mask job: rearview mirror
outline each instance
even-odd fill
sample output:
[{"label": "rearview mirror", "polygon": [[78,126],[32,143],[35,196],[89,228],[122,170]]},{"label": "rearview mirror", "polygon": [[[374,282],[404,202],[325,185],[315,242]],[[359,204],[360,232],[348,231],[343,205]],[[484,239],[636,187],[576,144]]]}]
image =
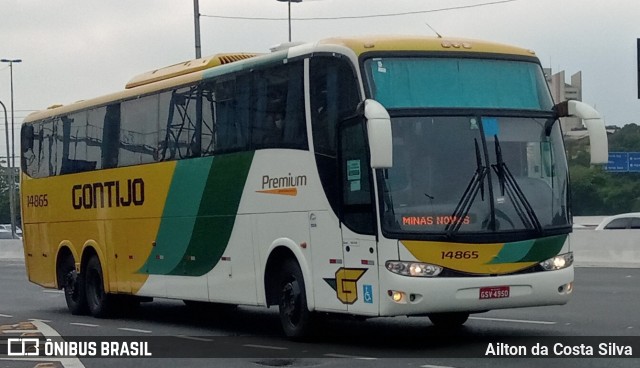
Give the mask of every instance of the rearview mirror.
[{"label": "rearview mirror", "polygon": [[590,106],[580,101],[570,100],[558,104],[553,108],[557,113],[558,117],[574,116],[583,119],[583,125],[587,128],[590,142],[591,164],[608,164],[608,144],[606,131],[604,121],[598,112]]},{"label": "rearview mirror", "polygon": [[371,167],[375,169],[382,168],[392,168],[392,134],[390,117],[388,112],[379,102],[369,99],[365,100],[364,113],[367,123],[367,130],[369,145],[371,163]]}]

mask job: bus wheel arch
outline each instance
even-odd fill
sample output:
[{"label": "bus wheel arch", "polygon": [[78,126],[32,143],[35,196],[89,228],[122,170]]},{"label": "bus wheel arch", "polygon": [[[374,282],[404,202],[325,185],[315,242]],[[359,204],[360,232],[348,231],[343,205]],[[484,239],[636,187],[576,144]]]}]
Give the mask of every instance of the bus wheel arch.
[{"label": "bus wheel arch", "polygon": [[82,315],[86,314],[88,310],[86,297],[84,280],[76,269],[76,263],[74,254],[68,246],[64,245],[59,248],[56,260],[56,280],[58,288],[64,290],[65,301],[70,312],[74,315]]},{"label": "bus wheel arch", "polygon": [[307,304],[310,310],[314,310],[313,293],[313,287],[311,283],[311,277],[307,265],[303,263],[304,258],[300,251],[296,248],[293,242],[291,246],[283,245],[276,245],[269,251],[269,255],[266,263],[264,267],[263,279],[264,285],[265,301],[267,306],[278,305],[279,302],[278,297],[279,290],[278,283],[282,268],[287,259],[291,259],[298,263],[305,281],[306,287]]}]

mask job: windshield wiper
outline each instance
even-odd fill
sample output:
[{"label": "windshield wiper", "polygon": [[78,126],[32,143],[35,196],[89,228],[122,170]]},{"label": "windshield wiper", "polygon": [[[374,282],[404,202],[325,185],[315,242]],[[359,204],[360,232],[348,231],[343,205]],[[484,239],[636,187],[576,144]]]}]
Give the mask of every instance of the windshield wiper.
[{"label": "windshield wiper", "polygon": [[500,192],[503,197],[506,191],[506,193],[514,207],[515,210],[523,224],[527,228],[533,228],[540,232],[542,231],[542,227],[536,214],[516,180],[503,160],[501,148],[497,135],[494,135],[495,141],[496,164],[492,166],[498,178],[500,187]]},{"label": "windshield wiper", "polygon": [[484,179],[489,171],[487,167],[482,165],[481,155],[477,139],[474,139],[475,146],[476,160],[477,167],[475,172],[457,205],[451,217],[451,221],[444,227],[449,237],[458,232],[465,218],[469,212],[479,191],[481,194],[481,198],[484,202]]}]

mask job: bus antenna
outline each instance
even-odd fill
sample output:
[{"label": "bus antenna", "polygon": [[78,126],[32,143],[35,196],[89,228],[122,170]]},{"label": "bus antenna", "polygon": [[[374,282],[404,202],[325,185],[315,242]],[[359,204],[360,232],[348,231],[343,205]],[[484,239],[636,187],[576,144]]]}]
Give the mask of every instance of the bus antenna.
[{"label": "bus antenna", "polygon": [[443,38],[441,34],[440,34],[430,25],[428,24],[430,23],[425,22],[426,25],[436,34],[438,38]]}]

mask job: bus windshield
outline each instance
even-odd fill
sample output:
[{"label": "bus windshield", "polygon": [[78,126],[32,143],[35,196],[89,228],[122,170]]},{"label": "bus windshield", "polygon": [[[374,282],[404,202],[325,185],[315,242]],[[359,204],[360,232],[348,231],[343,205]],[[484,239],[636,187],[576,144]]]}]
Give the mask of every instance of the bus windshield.
[{"label": "bus windshield", "polygon": [[419,236],[442,235],[486,235],[508,232],[522,235],[553,230],[566,231],[569,225],[567,166],[559,124],[553,124],[552,102],[539,65],[527,62],[471,59],[409,58],[375,59],[365,61],[371,95],[388,109],[392,118],[393,150],[393,167],[378,175],[383,194],[383,229],[389,233],[415,234]]},{"label": "bus windshield", "polygon": [[538,64],[531,62],[504,60],[461,58],[409,57],[392,57],[390,58],[373,58],[365,60],[365,66],[374,98],[388,109],[399,108],[502,108],[551,111],[552,102],[542,70]]}]

